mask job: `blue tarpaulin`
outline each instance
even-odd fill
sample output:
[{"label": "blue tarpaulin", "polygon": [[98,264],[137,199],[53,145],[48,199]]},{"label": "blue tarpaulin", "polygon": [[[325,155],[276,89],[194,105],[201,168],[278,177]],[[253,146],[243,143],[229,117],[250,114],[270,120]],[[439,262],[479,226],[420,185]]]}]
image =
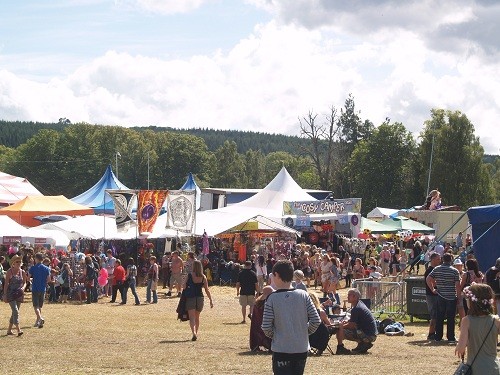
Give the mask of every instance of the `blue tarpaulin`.
[{"label": "blue tarpaulin", "polygon": [[500,257],[500,204],[483,206],[469,208],[467,212],[471,226],[472,224],[473,250],[474,254],[479,264],[480,269],[484,272],[489,268],[495,265],[496,259]]}]

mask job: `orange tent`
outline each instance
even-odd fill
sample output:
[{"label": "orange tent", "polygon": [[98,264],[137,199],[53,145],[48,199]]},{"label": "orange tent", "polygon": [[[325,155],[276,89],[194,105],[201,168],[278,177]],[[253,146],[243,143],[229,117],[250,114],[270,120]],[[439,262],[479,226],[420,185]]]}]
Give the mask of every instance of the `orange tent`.
[{"label": "orange tent", "polygon": [[57,196],[29,196],[10,206],[0,209],[0,215],[6,215],[17,222],[22,225],[31,227],[39,225],[41,223],[33,218],[36,216],[53,214],[70,215],[89,215],[94,213],[93,209],[76,203],[61,195]]}]

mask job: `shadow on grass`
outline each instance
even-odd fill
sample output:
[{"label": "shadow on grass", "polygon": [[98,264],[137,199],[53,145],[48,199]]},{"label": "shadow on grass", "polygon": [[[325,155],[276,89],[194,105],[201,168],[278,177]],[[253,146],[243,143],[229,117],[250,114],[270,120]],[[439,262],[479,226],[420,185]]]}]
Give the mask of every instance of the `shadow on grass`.
[{"label": "shadow on grass", "polygon": [[408,341],[408,344],[411,345],[424,347],[443,346],[455,346],[457,342],[449,342],[446,340],[444,340],[437,342],[433,340],[429,340],[425,339],[427,340]]},{"label": "shadow on grass", "polygon": [[236,326],[240,325],[244,326],[245,324],[246,323],[234,322],[224,322],[221,324],[226,325],[236,325]]},{"label": "shadow on grass", "polygon": [[246,356],[263,355],[269,355],[273,354],[269,351],[265,350],[251,351],[253,350],[249,350],[245,351],[236,353],[241,356]]},{"label": "shadow on grass", "polygon": [[190,342],[193,340],[189,339],[185,339],[183,340],[165,340],[158,342],[161,344],[172,344],[179,343]]}]

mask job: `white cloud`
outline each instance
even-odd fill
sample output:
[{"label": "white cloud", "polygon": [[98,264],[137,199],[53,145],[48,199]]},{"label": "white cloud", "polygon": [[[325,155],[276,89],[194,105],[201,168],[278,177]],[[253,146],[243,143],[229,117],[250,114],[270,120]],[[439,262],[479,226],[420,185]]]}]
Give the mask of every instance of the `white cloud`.
[{"label": "white cloud", "polygon": [[215,0],[115,0],[115,5],[122,7],[135,8],[139,9],[143,9],[149,12],[158,12],[164,14],[169,14],[186,13],[194,10],[201,7],[205,3],[212,2]]},{"label": "white cloud", "polygon": [[[427,41],[418,32],[401,28],[378,28],[362,39],[356,35],[347,36],[334,28],[309,28],[297,24],[274,21],[257,26],[252,34],[243,39],[228,52],[216,51],[211,56],[201,55],[185,59],[163,59],[112,51],[81,66],[64,77],[42,83],[0,70],[0,111],[5,119],[20,120],[55,121],[61,117],[69,118],[73,122],[85,121],[91,123],[131,125],[153,125],[179,127],[205,127],[221,129],[236,129],[298,135],[298,117],[305,115],[310,109],[324,114],[332,104],[340,109],[349,93],[353,94],[362,118],[380,124],[389,116],[393,122],[399,121],[416,134],[421,131],[423,122],[430,117],[430,108],[437,107],[462,111],[472,120],[486,152],[498,154],[500,141],[497,120],[500,116],[500,64],[492,61],[484,63],[485,54],[459,55],[452,51],[439,51],[429,47]],[[447,18],[450,23],[470,19],[467,12]]]}]

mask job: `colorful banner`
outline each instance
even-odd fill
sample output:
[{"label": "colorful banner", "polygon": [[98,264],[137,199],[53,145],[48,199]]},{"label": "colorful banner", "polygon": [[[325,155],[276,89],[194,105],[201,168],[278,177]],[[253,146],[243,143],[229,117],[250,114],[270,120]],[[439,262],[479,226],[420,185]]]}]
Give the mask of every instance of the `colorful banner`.
[{"label": "colorful banner", "polygon": [[138,208],[137,212],[138,222],[138,230],[141,235],[151,233],[162,206],[169,192],[168,190],[140,190],[138,196]]},{"label": "colorful banner", "polygon": [[299,216],[312,215],[345,214],[350,213],[360,213],[361,207],[361,198],[350,198],[346,199],[323,200],[313,201],[307,201],[283,202],[283,215],[295,215]]},{"label": "colorful banner", "polygon": [[136,190],[105,190],[111,197],[113,201],[114,205],[115,218],[118,231],[127,231],[129,228],[131,223],[135,223],[132,217],[132,209],[136,206],[137,192]]},{"label": "colorful banner", "polygon": [[173,229],[181,232],[192,233],[194,227],[195,217],[195,191],[170,191],[168,196],[166,229]]}]

